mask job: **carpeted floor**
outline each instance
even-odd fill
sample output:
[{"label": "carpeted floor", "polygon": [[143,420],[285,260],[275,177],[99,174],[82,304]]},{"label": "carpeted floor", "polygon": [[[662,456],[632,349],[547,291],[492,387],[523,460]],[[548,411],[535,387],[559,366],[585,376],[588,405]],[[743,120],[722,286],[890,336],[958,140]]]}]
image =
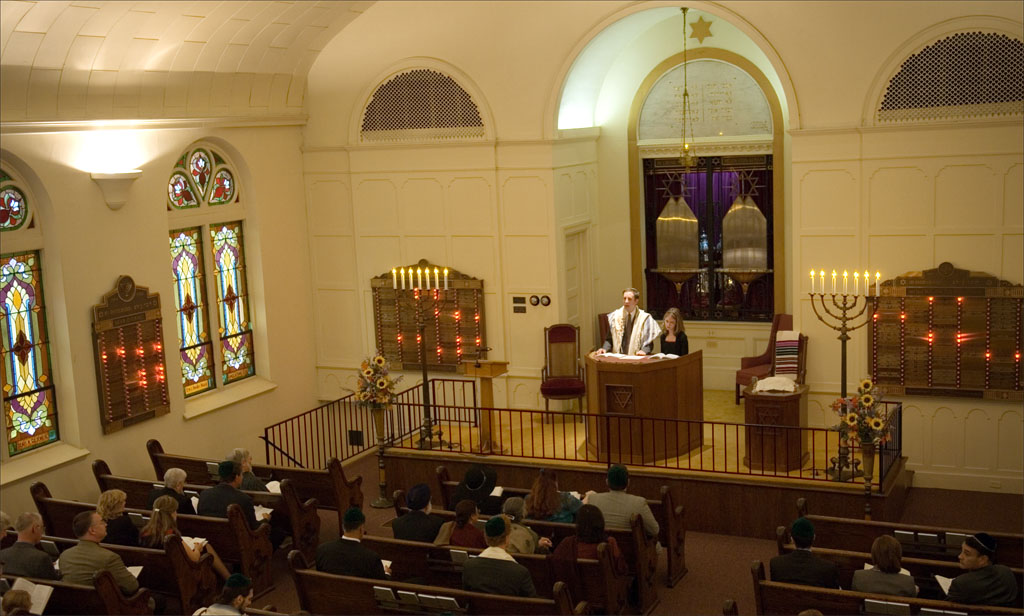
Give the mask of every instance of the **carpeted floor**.
[{"label": "carpeted floor", "polygon": [[[774,538],[757,539],[693,532],[686,532],[686,560],[689,572],[674,588],[658,587],[660,602],[653,614],[720,614],[725,599],[736,599],[741,614],[754,614],[754,608],[750,566],[753,560],[767,561],[776,553]],[[1024,525],[1024,500],[1018,495],[919,488],[911,488],[901,522],[1018,533]],[[280,612],[295,612],[300,607],[288,570],[285,550],[280,550],[274,556],[273,567],[276,589],[254,602],[258,608],[272,603]],[[366,456],[346,466],[346,475],[363,475],[364,496],[368,503],[377,496],[375,456]],[[393,518],[393,510],[367,508],[367,529],[370,534],[391,536],[391,528],[385,525]],[[339,536],[336,512],[322,511],[321,542],[335,539]],[[666,565],[663,554],[659,566],[662,581]],[[730,406],[732,392],[705,392],[710,394],[727,393]]]}]

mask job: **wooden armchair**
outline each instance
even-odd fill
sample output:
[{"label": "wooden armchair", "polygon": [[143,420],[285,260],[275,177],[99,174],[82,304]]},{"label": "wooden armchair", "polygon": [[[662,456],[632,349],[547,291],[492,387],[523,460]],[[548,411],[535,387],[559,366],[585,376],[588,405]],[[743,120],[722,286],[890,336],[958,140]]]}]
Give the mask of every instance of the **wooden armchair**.
[{"label": "wooden armchair", "polygon": [[[739,404],[741,396],[741,388],[749,385],[753,377],[760,379],[772,374],[777,331],[782,330],[792,330],[793,315],[785,314],[776,314],[773,320],[769,341],[766,350],[758,356],[741,358],[741,368],[736,372],[735,389],[735,404]],[[798,382],[802,382],[802,377]]]},{"label": "wooden armchair", "polygon": [[582,400],[586,393],[584,374],[580,361],[579,327],[569,324],[558,324],[545,328],[545,366],[542,371],[541,393],[545,400],[545,410],[549,411],[549,401],[553,399],[557,400],[576,399],[580,400],[580,410],[582,414]]}]

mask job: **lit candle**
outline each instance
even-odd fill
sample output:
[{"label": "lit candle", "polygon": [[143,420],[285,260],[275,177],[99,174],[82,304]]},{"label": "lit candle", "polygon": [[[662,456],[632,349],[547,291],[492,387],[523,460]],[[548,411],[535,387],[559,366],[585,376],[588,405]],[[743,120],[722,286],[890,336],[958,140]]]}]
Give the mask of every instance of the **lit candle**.
[{"label": "lit candle", "polygon": [[423,287],[422,276],[422,268],[418,267],[417,270],[417,287],[422,289]]},{"label": "lit candle", "polygon": [[820,279],[820,293],[823,294],[825,293],[825,273],[822,269],[819,273]]},{"label": "lit candle", "polygon": [[448,275],[449,271],[447,267],[444,270],[444,289],[447,290],[448,288]]},{"label": "lit candle", "polygon": [[832,294],[835,295],[837,290],[837,274],[836,270],[833,270],[831,275],[832,287]]},{"label": "lit candle", "polygon": [[843,275],[843,296],[847,295],[848,291],[848,271],[844,270]]},{"label": "lit candle", "polygon": [[439,268],[435,266],[434,271],[434,284],[435,288],[439,288],[440,286],[439,275]]},{"label": "lit candle", "polygon": [[393,289],[397,289],[397,269],[393,267],[392,271],[393,279]]},{"label": "lit candle", "polygon": [[401,279],[402,289],[405,290],[406,286],[405,267],[401,268]]},{"label": "lit candle", "polygon": [[854,296],[858,296],[860,295],[859,288],[859,272],[855,271],[854,273],[855,287],[855,291]]},{"label": "lit candle", "polygon": [[813,294],[814,292],[815,272],[812,268],[810,271],[810,293]]},{"label": "lit candle", "polygon": [[864,292],[865,296],[869,296],[870,294],[869,284],[870,280],[869,272],[865,270],[863,277],[865,288]]},{"label": "lit candle", "polygon": [[880,295],[880,272],[876,270],[875,279],[875,295],[878,296]]}]

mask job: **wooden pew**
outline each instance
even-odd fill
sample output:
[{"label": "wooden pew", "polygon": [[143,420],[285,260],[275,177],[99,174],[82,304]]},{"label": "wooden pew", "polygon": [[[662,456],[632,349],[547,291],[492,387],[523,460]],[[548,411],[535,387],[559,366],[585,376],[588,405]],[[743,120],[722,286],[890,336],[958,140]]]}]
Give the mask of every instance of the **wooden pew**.
[{"label": "wooden pew", "polygon": [[[253,464],[253,471],[257,476],[280,481],[291,479],[298,495],[303,499],[316,498],[320,508],[337,510],[340,529],[342,525],[344,511],[350,507],[362,508],[363,496],[361,489],[362,477],[357,476],[350,480],[345,475],[341,462],[333,457],[329,462],[326,470],[318,470]],[[152,439],[147,442],[147,449],[158,480],[162,480],[167,469],[175,467],[185,470],[191,483],[214,485],[219,482],[219,478],[211,476],[207,469],[207,462],[219,462],[219,459],[207,459],[166,453],[157,439]]]},{"label": "wooden pew", "polygon": [[[431,543],[398,540],[393,538],[365,535],[361,542],[384,559],[391,561],[392,580],[401,581],[415,581],[422,584],[461,589],[463,565],[452,560],[451,550],[458,550],[474,557],[484,550],[452,546],[437,546]],[[586,597],[592,609],[604,613],[620,614],[627,604],[628,587],[633,578],[616,576],[610,554],[605,543],[598,546],[599,559],[581,559],[577,561],[581,586],[570,594],[575,598]],[[558,577],[551,555],[531,554],[513,554],[514,559],[527,568],[539,595],[545,598],[554,598],[549,594]]]},{"label": "wooden pew", "polygon": [[[228,518],[182,515],[177,516],[177,525],[182,535],[206,538],[214,548],[225,563],[239,563],[244,574],[253,580],[256,597],[274,589],[270,567],[273,550],[269,539],[270,529],[269,524],[262,524],[255,530],[250,529],[240,508],[236,504],[228,507]],[[36,482],[31,485],[30,491],[39,513],[48,531],[57,536],[73,538],[72,523],[74,516],[82,511],[95,511],[95,504],[53,498],[47,487],[42,482]],[[143,509],[125,509],[130,513],[134,512],[148,517],[152,511]]]},{"label": "wooden pew", "polygon": [[[295,549],[300,549],[309,559],[314,556],[318,541],[321,521],[317,511],[318,502],[314,499],[310,499],[304,503],[300,501],[291,479],[286,479],[281,482],[281,494],[256,491],[243,491],[252,498],[255,504],[274,509],[275,521],[279,515],[288,522]],[[100,490],[119,489],[127,493],[127,507],[139,509],[147,509],[149,493],[155,487],[163,485],[147,480],[112,475],[108,465],[103,459],[96,459],[92,465],[92,469]],[[186,484],[186,490],[199,492],[212,486],[200,484]]]},{"label": "wooden pew", "polygon": [[[614,537],[629,566],[630,573],[637,581],[638,609],[643,613],[648,613],[656,607],[659,601],[655,579],[658,558],[654,539],[646,535],[640,516],[634,514],[631,529],[606,528],[607,535]],[[566,537],[575,535],[575,524],[570,524],[527,519],[523,523],[541,536],[551,538],[554,545]],[[396,516],[406,513],[404,493],[400,489],[394,493]],[[445,510],[432,510],[432,513],[448,520],[454,520],[455,512]],[[489,519],[488,516],[481,516],[481,520]]]},{"label": "wooden pew", "polygon": [[[912,557],[902,557],[901,564],[913,577],[921,590],[928,588],[936,592],[941,592],[934,578],[935,574],[953,579],[964,572],[957,563],[948,561],[927,559]],[[813,549],[815,555],[836,563],[839,567],[840,579],[840,587],[851,588],[853,573],[864,568],[865,563],[873,564],[870,552],[821,548],[815,545]],[[780,556],[796,549],[787,527],[781,525],[777,530],[777,546]],[[1014,574],[1019,593],[1024,583],[1024,569],[1017,567],[1010,567]],[[1020,602],[1021,598],[1019,594],[1017,601]]]},{"label": "wooden pew", "polygon": [[[659,540],[667,551],[667,564],[666,585],[671,589],[687,572],[685,561],[685,510],[683,506],[675,504],[678,498],[666,484],[660,487],[660,500],[648,500],[648,504],[659,526]],[[442,501],[445,510],[453,510],[456,504],[451,501],[459,482],[452,480],[446,467],[442,465],[436,468],[437,483]],[[502,498],[517,496],[524,498],[530,493],[530,489],[504,486]]]},{"label": "wooden pew", "polygon": [[[104,571],[96,574],[94,587],[52,580],[48,580],[26,577],[30,582],[54,587],[47,604],[43,614],[50,615],[108,614],[112,615],[149,614],[153,613],[149,606],[150,590],[140,587],[132,596],[125,596],[115,582],[111,573]],[[12,585],[19,576],[4,574],[2,578]]]},{"label": "wooden pew", "polygon": [[[470,614],[517,615],[565,615],[584,614],[588,612],[587,602],[582,601],[573,607],[568,591],[563,583],[555,584],[552,591],[553,599],[513,597],[472,592],[457,589],[384,580],[375,580],[324,573],[310,569],[299,551],[292,551],[289,555],[290,568],[302,610],[315,614],[384,614],[405,613],[438,614],[449,612]],[[375,595],[375,588],[387,589],[396,598],[400,591],[417,595],[421,603],[411,608]],[[458,602],[460,609],[456,610],[447,607],[427,606],[425,597],[448,597]]]},{"label": "wooden pew", "polygon": [[[155,549],[102,543],[103,547],[117,554],[127,566],[143,566],[138,582],[151,591],[173,596],[181,608],[180,614],[188,616],[201,607],[208,605],[220,593],[221,583],[212,567],[213,557],[204,553],[198,562],[194,562],[189,558],[181,538],[175,535],[165,538],[163,548]],[[61,552],[78,544],[77,539],[52,536],[44,536],[45,540],[52,541]]]},{"label": "wooden pew", "polygon": [[751,570],[757,615],[792,615],[808,609],[816,609],[825,614],[834,614],[845,615],[862,613],[865,599],[903,603],[909,605],[912,614],[917,614],[923,608],[975,614],[1024,614],[1024,609],[969,605],[929,599],[898,597],[874,593],[867,593],[845,590],[829,589],[770,581],[766,580],[764,566],[760,561],[754,561],[751,566]]},{"label": "wooden pew", "polygon": [[[969,536],[982,531],[976,530],[927,526],[809,514],[807,500],[801,497],[797,502],[797,514],[810,520],[815,526],[815,545],[817,546],[869,552],[875,538],[883,534],[895,535],[901,542],[905,556],[912,556],[956,562],[963,536]],[[1003,564],[1019,566],[1024,560],[1024,534],[988,532],[998,542],[996,561]],[[909,541],[902,533],[913,533]]]}]

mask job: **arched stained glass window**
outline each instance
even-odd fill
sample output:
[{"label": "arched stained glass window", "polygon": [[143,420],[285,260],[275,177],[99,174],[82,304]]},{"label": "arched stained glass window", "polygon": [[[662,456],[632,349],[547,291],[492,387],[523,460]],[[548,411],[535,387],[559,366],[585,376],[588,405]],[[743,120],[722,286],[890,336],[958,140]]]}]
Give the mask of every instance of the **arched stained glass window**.
[{"label": "arched stained glass window", "polygon": [[182,371],[182,382],[186,398],[215,388],[212,343],[209,336],[201,227],[194,227],[170,232],[170,248],[176,307],[178,336],[181,343],[179,351]]},{"label": "arched stained glass window", "polygon": [[54,385],[51,376],[49,341],[47,334],[39,252],[33,251],[0,255],[0,303],[2,307],[2,354],[3,360],[2,383],[6,438],[9,454],[13,456],[58,440],[57,408]]},{"label": "arched stained glass window", "polygon": [[11,231],[21,228],[29,217],[27,201],[23,192],[16,184],[13,179],[6,171],[0,170],[0,231]]},{"label": "arched stained glass window", "polygon": [[236,188],[232,172],[223,159],[215,152],[207,148],[196,148],[181,156],[175,165],[168,182],[168,211],[196,208],[206,205],[213,206],[232,202],[236,197]]},{"label": "arched stained glass window", "polygon": [[225,384],[254,375],[252,331],[250,327],[247,285],[241,221],[211,225],[210,229],[216,276],[217,310],[219,319],[222,360],[222,379]]}]

